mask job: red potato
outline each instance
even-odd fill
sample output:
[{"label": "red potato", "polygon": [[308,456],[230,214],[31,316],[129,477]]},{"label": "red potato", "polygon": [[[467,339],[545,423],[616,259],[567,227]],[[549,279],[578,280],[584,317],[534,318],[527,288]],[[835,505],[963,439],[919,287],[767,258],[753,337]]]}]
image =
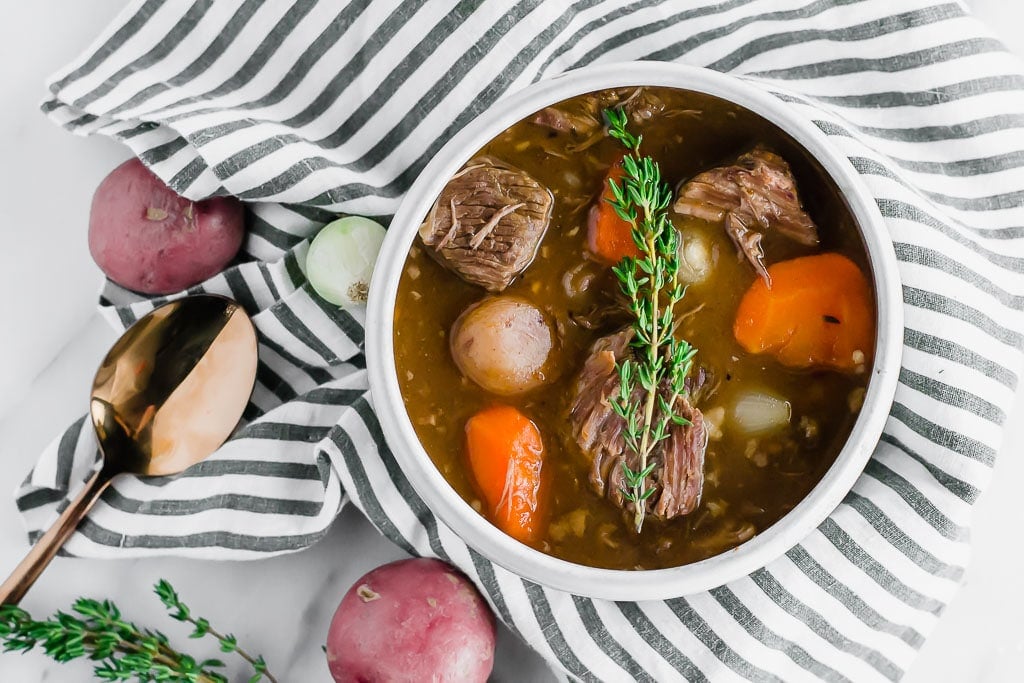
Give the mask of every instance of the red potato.
[{"label": "red potato", "polygon": [[510,295],[502,295],[487,298],[467,308],[453,324],[450,336],[450,349],[454,362],[466,376],[488,391],[503,396],[520,394],[542,385],[552,378],[548,361],[556,340],[551,324],[542,310],[526,299]]},{"label": "red potato", "polygon": [[433,682],[484,683],[492,670],[496,635],[494,618],[481,596],[466,578],[450,565],[435,559],[418,558],[398,561],[374,569],[355,582],[345,595],[332,620],[327,634],[327,662],[335,683],[412,683]]},{"label": "red potato", "polygon": [[194,202],[178,195],[169,188],[137,159],[132,159],[114,169],[101,183],[93,196],[89,225],[89,248],[93,258],[105,275],[119,285],[144,294],[167,294],[185,289],[217,274],[235,257],[242,243],[244,231],[244,211],[242,203],[234,197],[220,197]]}]

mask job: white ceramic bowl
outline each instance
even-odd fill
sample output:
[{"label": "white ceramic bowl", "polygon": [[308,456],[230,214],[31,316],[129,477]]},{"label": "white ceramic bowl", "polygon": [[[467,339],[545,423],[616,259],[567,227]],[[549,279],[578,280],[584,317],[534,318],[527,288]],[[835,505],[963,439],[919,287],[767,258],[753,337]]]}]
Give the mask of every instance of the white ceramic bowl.
[{"label": "white ceramic bowl", "polygon": [[[892,403],[901,360],[903,329],[901,290],[893,247],[875,204],[847,159],[837,152],[814,124],[784,103],[750,83],[709,70],[666,63],[640,62],[595,66],[576,70],[532,85],[501,100],[456,134],[425,168],[402,201],[384,241],[370,287],[367,316],[366,353],[371,392],[385,436],[398,462],[427,506],[464,541],[492,561],[531,581],[585,596],[617,600],[665,599],[716,587],[747,574],[778,558],[816,528],[845,497],[862,471],[877,442]],[[782,129],[816,159],[835,182],[846,201],[866,245],[877,302],[877,335],[873,372],[862,409],[849,438],[831,468],[803,501],[776,523],[739,547],[702,561],[669,569],[635,571],[602,569],[576,564],[541,553],[507,536],[474,511],[445,480],[422,447],[405,410],[396,374],[393,346],[393,309],[404,260],[422,221],[449,178],[490,139],[533,112],[576,95],[607,88],[645,85],[679,88],[715,96],[749,109]]]}]

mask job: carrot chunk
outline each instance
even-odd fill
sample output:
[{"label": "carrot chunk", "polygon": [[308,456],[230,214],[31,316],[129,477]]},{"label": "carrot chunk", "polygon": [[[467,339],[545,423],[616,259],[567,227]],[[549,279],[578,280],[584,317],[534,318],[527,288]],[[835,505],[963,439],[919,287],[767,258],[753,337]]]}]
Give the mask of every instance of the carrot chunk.
[{"label": "carrot chunk", "polygon": [[542,474],[544,451],[539,429],[531,420],[514,407],[499,405],[481,410],[466,422],[467,450],[472,473],[486,505],[488,516],[495,525],[517,540],[528,542],[536,540],[541,530],[540,518]]},{"label": "carrot chunk", "polygon": [[609,185],[609,181],[621,182],[624,172],[621,160],[611,166],[604,183],[604,190],[595,205],[591,207],[588,219],[588,248],[600,261],[610,264],[617,264],[625,256],[636,257],[640,255],[632,236],[631,225],[618,216],[610,202],[613,197]]},{"label": "carrot chunk", "polygon": [[867,280],[857,265],[846,257],[835,253],[825,253],[776,263],[768,269],[771,285],[758,277],[741,300],[734,324],[734,336],[748,353],[771,353],[784,365],[797,368],[826,367],[853,373],[868,362],[874,346],[875,326],[872,296]]}]

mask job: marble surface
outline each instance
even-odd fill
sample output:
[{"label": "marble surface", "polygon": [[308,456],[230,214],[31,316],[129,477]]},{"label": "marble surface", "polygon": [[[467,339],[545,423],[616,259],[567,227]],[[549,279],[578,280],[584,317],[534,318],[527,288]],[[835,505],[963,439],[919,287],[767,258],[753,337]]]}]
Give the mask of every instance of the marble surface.
[{"label": "marble surface", "polygon": [[[6,247],[0,254],[0,386],[0,532],[0,575],[9,572],[28,549],[11,495],[38,453],[68,422],[84,412],[87,387],[114,334],[93,311],[100,278],[86,248],[86,225],[91,194],[99,180],[128,153],[110,140],[76,138],[49,124],[37,110],[44,78],[86,47],[122,5],[121,0],[39,0],[10,6],[0,27],[0,64],[5,96],[0,114],[0,224]],[[217,627],[234,632],[245,645],[264,654],[282,681],[329,682],[321,648],[331,615],[344,590],[364,571],[402,555],[354,512],[344,513],[324,540],[306,552],[255,562],[205,562],[166,558],[102,562],[57,558],[23,603],[38,615],[66,607],[78,595],[114,598],[137,622],[159,627],[181,643],[187,633],[165,618],[151,587],[161,576],[171,581],[186,600]],[[1024,440],[1024,391],[1010,417],[1008,439],[996,466],[994,483],[977,505],[972,541],[974,553],[963,590],[952,603],[905,680],[912,683],[971,680],[991,683],[1020,680],[1024,669],[1024,588],[1024,545],[1018,541],[1024,520],[1019,492],[1024,484],[1024,461],[1018,456]],[[88,665],[56,665],[40,655],[0,655],[0,681],[88,681]],[[542,681],[551,679],[539,659],[507,633],[500,633],[495,681]],[[1024,53],[1024,4],[1015,0],[977,0],[970,4],[1017,53]]]}]

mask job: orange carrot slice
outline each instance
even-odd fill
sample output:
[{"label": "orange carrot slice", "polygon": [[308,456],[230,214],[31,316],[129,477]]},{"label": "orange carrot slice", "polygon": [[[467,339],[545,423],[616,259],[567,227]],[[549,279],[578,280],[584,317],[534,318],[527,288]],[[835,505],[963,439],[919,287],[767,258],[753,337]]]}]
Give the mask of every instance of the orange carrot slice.
[{"label": "orange carrot slice", "polygon": [[608,264],[617,264],[625,256],[636,257],[640,255],[632,236],[631,225],[618,216],[613,207],[609,202],[613,197],[609,185],[609,181],[621,182],[624,172],[621,159],[611,166],[605,180],[602,195],[591,209],[588,218],[588,249],[601,261]]},{"label": "orange carrot slice", "polygon": [[528,542],[536,540],[541,530],[540,517],[542,470],[544,451],[539,430],[533,422],[514,407],[499,405],[482,410],[466,422],[467,448],[472,474],[486,504],[488,516],[495,525],[517,540]]},{"label": "orange carrot slice", "polygon": [[797,368],[826,367],[846,372],[855,372],[867,363],[873,350],[875,334],[874,307],[868,282],[858,266],[846,257],[834,252],[782,261],[769,267],[770,287],[760,278],[756,279],[742,299],[736,314],[734,333],[736,340],[749,353],[771,353],[784,365]]}]

